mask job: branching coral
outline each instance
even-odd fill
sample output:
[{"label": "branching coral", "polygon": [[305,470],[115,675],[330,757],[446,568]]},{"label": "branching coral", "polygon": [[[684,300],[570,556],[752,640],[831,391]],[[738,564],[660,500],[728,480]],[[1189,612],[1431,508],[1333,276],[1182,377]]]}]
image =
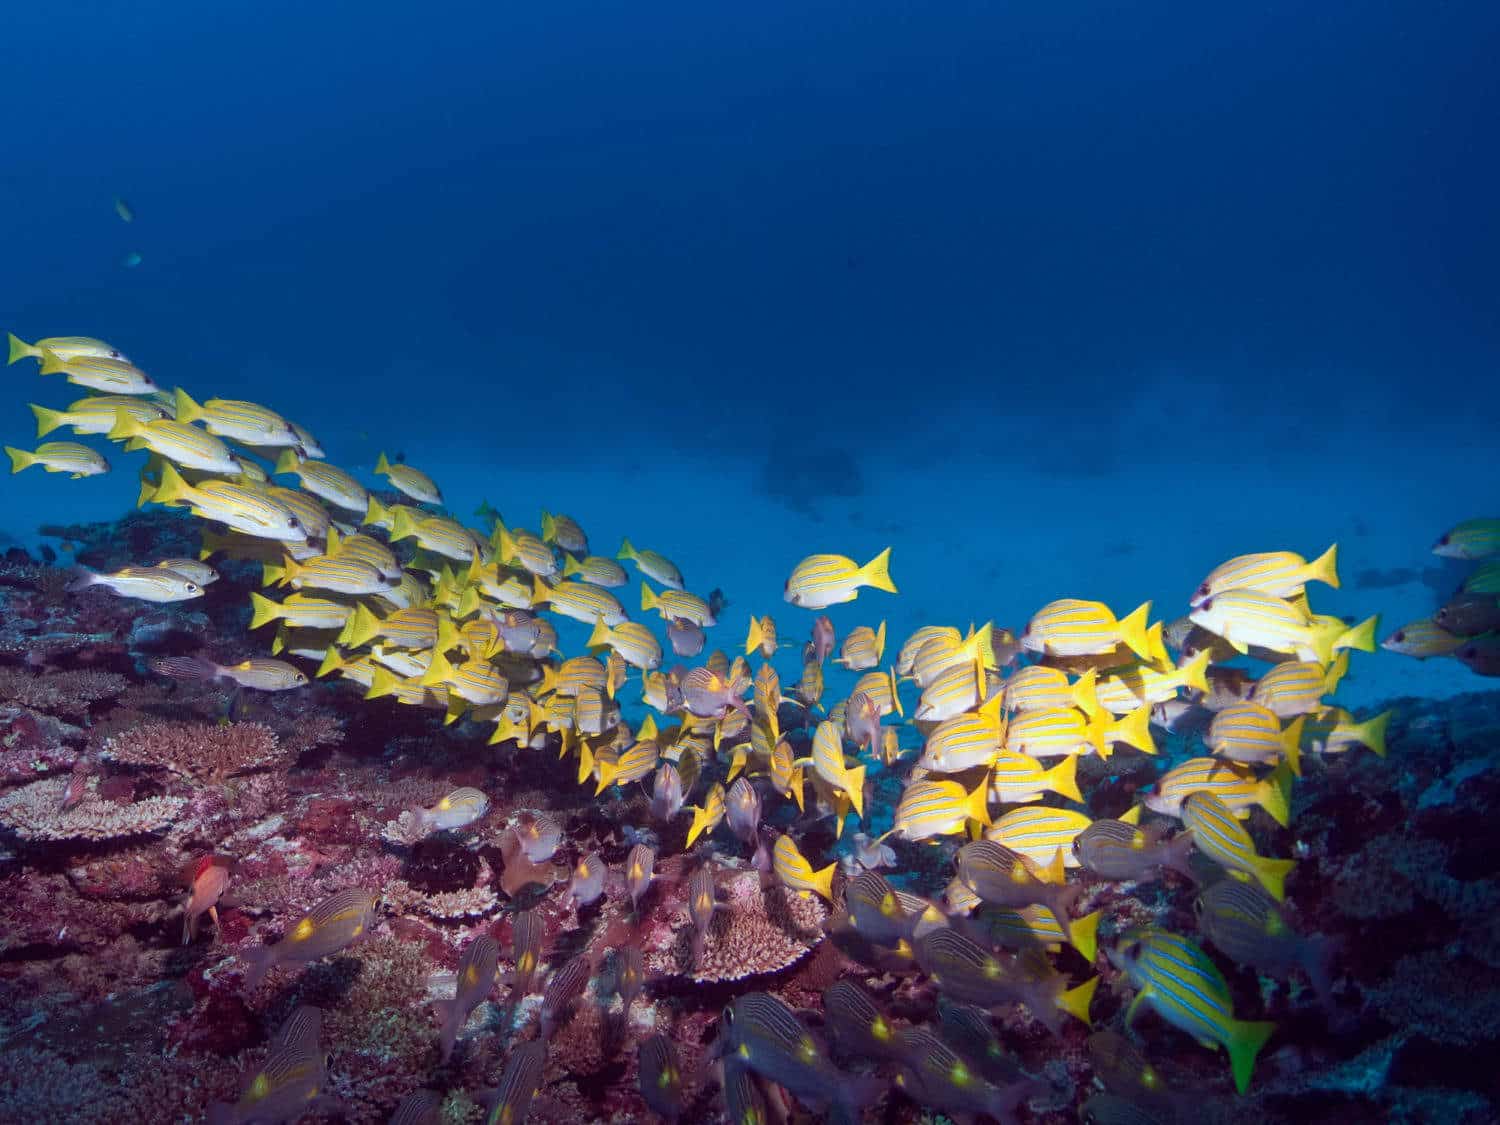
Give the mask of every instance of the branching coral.
[{"label": "branching coral", "polygon": [[163,796],[122,804],[100,799],[97,779],[89,779],[80,802],[65,811],[61,808],[70,780],[65,776],[57,776],[13,791],[0,798],[0,822],[23,839],[35,841],[89,840],[100,841],[155,832],[170,825],[186,802],[181,798]]},{"label": "branching coral", "polygon": [[112,737],[103,744],[100,754],[107,760],[144,768],[162,769],[197,780],[217,782],[231,776],[257,770],[286,767],[293,757],[269,727],[251,721],[216,726],[187,722],[148,721]]},{"label": "branching coral", "polygon": [[36,711],[75,720],[86,718],[93,703],[119,696],[130,684],[126,678],[111,672],[89,669],[64,670],[43,675],[32,674],[22,668],[0,668],[0,699]]}]

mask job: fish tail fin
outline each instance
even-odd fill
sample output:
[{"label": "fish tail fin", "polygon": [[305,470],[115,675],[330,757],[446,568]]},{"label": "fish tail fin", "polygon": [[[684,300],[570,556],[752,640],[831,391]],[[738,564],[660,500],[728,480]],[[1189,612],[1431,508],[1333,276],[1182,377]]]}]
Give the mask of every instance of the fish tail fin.
[{"label": "fish tail fin", "polygon": [[1058,1008],[1084,1023],[1087,1026],[1091,1026],[1090,1009],[1092,999],[1100,979],[1097,975],[1090,978],[1081,985],[1063,992],[1058,1000]]},{"label": "fish tail fin", "polygon": [[991,782],[991,777],[987,772],[985,776],[967,796],[964,803],[964,809],[966,817],[983,825],[988,826],[992,823],[988,808],[988,793]]},{"label": "fish tail fin", "polygon": [[37,463],[37,458],[34,453],[5,445],[4,450],[10,458],[13,474],[18,473],[28,467]]},{"label": "fish tail fin", "polygon": [[346,621],[337,638],[338,643],[350,648],[358,648],[374,638],[379,628],[379,621],[368,607],[362,603],[356,606],[354,611]]},{"label": "fish tail fin", "polygon": [[393,542],[407,538],[415,535],[415,521],[405,508],[397,508],[392,517],[389,538]]},{"label": "fish tail fin", "polygon": [[284,557],[283,563],[279,564],[267,562],[263,564],[262,586],[267,587],[277,584],[286,584],[292,575],[292,567],[296,565],[290,557]]},{"label": "fish tail fin", "polygon": [[282,607],[277,603],[256,592],[250,592],[250,597],[252,608],[251,629],[258,628],[276,619],[281,615]]},{"label": "fish tail fin", "polygon": [[764,634],[760,619],[752,615],[750,620],[745,649],[745,655],[748,656],[761,647],[764,640]]},{"label": "fish tail fin", "polygon": [[883,657],[886,641],[886,622],[883,618],[876,630],[875,637],[875,659],[877,663]]},{"label": "fish tail fin", "polygon": [[315,674],[315,678],[321,678],[345,667],[347,662],[336,645],[330,644],[326,650],[324,657]]},{"label": "fish tail fin", "polygon": [[65,412],[34,404],[28,404],[37,421],[37,437],[40,438],[66,424],[67,418]]},{"label": "fish tail fin", "polygon": [[125,441],[143,438],[146,432],[145,426],[136,418],[123,409],[118,409],[116,413],[116,419],[106,436],[113,441]]},{"label": "fish tail fin", "polygon": [[23,358],[39,355],[39,349],[23,341],[13,333],[8,333],[9,352],[8,365],[14,363]]},{"label": "fish tail fin", "polygon": [[548,603],[551,599],[551,593],[549,589],[543,582],[539,576],[533,575],[531,595],[532,607]]},{"label": "fish tail fin", "polygon": [[628,538],[623,538],[621,547],[617,553],[616,558],[620,560],[633,560],[638,557],[635,549]]},{"label": "fish tail fin", "polygon": [[385,453],[383,451],[378,454],[377,462],[373,471],[378,475],[386,475],[390,473],[391,469],[391,465]]},{"label": "fish tail fin", "polygon": [[1041,780],[1045,787],[1068,799],[1081,804],[1084,800],[1076,780],[1077,770],[1077,755],[1065,755],[1058,765],[1044,772]]},{"label": "fish tail fin", "polygon": [[801,766],[793,770],[789,783],[791,788],[792,795],[798,807],[799,814],[805,812],[805,797],[804,788],[805,770]]},{"label": "fish tail fin", "polygon": [[564,560],[562,572],[564,577],[569,577],[582,572],[582,567],[580,562],[571,554],[566,554]]},{"label": "fish tail fin", "polygon": [[194,491],[171,462],[163,460],[161,470],[161,481],[152,497],[153,502],[167,506],[192,502]]},{"label": "fish tail fin", "polygon": [[609,645],[610,630],[605,624],[602,618],[597,619],[586,643],[586,647],[592,648]]},{"label": "fish tail fin", "polygon": [[1334,543],[1320,556],[1307,565],[1307,580],[1311,581],[1316,580],[1336,589],[1340,587],[1340,582],[1337,572],[1337,543]]},{"label": "fish tail fin", "polygon": [[1072,685],[1071,696],[1074,702],[1091,721],[1099,712],[1100,706],[1097,696],[1097,669],[1091,667]]},{"label": "fish tail fin", "polygon": [[1323,684],[1324,695],[1330,695],[1334,693],[1348,671],[1350,660],[1348,650],[1340,650],[1337,654],[1325,673]]},{"label": "fish tail fin", "polygon": [[541,517],[541,527],[543,540],[547,542],[552,542],[556,536],[556,521],[552,514],[544,510]]},{"label": "fish tail fin", "polygon": [[1271,1022],[1234,1020],[1229,1022],[1225,1044],[1228,1051],[1237,1092],[1243,1095],[1248,1088],[1256,1059],[1261,1049],[1274,1032],[1277,1025]]},{"label": "fish tail fin", "polygon": [[1289,827],[1290,815],[1290,805],[1289,794],[1292,776],[1289,766],[1284,762],[1259,784],[1257,803],[1283,828]]},{"label": "fish tail fin", "polygon": [[641,590],[641,607],[642,611],[646,611],[659,608],[660,604],[660,599],[652,589],[643,580]]},{"label": "fish tail fin", "polygon": [[205,415],[203,408],[188,395],[186,391],[179,387],[174,392],[175,404],[175,417],[177,421],[189,423],[203,419]]},{"label": "fish tail fin", "polygon": [[1096,910],[1069,923],[1070,943],[1086,961],[1092,964],[1097,956],[1097,932],[1101,914],[1101,910]]},{"label": "fish tail fin", "polygon": [[286,448],[279,454],[272,473],[279,475],[286,474],[295,474],[300,466],[300,460],[292,448]]},{"label": "fish tail fin", "polygon": [[858,578],[863,585],[894,594],[899,593],[889,574],[889,563],[891,548],[887,547],[865,565],[858,570]]},{"label": "fish tail fin", "polygon": [[[600,796],[612,783],[618,771],[618,764],[607,759],[600,759],[596,763],[598,778],[595,796]],[[586,781],[588,775],[584,768],[584,763],[580,762],[580,783]],[[592,756],[584,743],[584,753],[587,758]]]},{"label": "fish tail fin", "polygon": [[43,348],[38,352],[41,363],[38,373],[43,375],[61,373],[65,372],[65,367],[60,357],[49,349]]},{"label": "fish tail fin", "polygon": [[439,652],[449,651],[457,645],[460,635],[459,629],[449,614],[445,612],[437,612],[437,637],[434,651]]},{"label": "fish tail fin", "polygon": [[[597,761],[588,743],[584,740],[580,745],[580,759],[577,776],[577,783],[581,785],[597,770],[602,775],[606,767],[612,764],[607,761]],[[566,750],[566,733],[565,731],[564,744]]]},{"label": "fish tail fin", "polygon": [[454,676],[454,669],[444,653],[434,650],[427,669],[420,678],[418,682],[424,686],[430,686],[446,682]]},{"label": "fish tail fin", "polygon": [[831,903],[833,899],[832,892],[832,884],[833,876],[839,865],[835,862],[818,871],[812,873],[810,882],[813,888],[827,901]]},{"label": "fish tail fin", "polygon": [[375,665],[372,669],[371,682],[364,696],[366,700],[374,699],[395,694],[397,686],[397,681],[393,672],[383,666]]},{"label": "fish tail fin", "polygon": [[1157,750],[1149,729],[1151,710],[1149,702],[1142,705],[1116,722],[1110,732],[1110,737],[1145,753],[1155,755]]},{"label": "fish tail fin", "polygon": [[1376,614],[1339,634],[1333,642],[1333,647],[1340,649],[1353,649],[1364,652],[1374,652],[1376,647],[1376,634],[1380,616]]},{"label": "fish tail fin", "polygon": [[1209,690],[1206,675],[1212,650],[1205,648],[1196,653],[1181,669],[1182,677],[1181,686],[1206,694]]},{"label": "fish tail fin", "polygon": [[84,566],[74,566],[70,572],[70,580],[65,589],[69,593],[77,592],[97,583],[98,575]]},{"label": "fish tail fin", "polygon": [[1300,743],[1305,723],[1305,716],[1300,716],[1283,731],[1282,738],[1285,760],[1293,775],[1298,777],[1302,776]]},{"label": "fish tail fin", "polygon": [[383,524],[388,520],[389,510],[377,497],[370,495],[368,499],[366,512],[361,524]]},{"label": "fish tail fin", "polygon": [[1366,746],[1379,757],[1384,758],[1387,752],[1386,732],[1392,712],[1388,710],[1354,726],[1352,733],[1360,743]]},{"label": "fish tail fin", "polygon": [[1151,645],[1147,636],[1148,618],[1152,603],[1148,601],[1141,604],[1125,618],[1119,621],[1119,637],[1128,648],[1143,660],[1151,660]]},{"label": "fish tail fin", "polygon": [[1254,864],[1254,875],[1264,888],[1276,901],[1281,902],[1285,900],[1285,882],[1287,875],[1296,867],[1296,861],[1291,859],[1280,859],[1258,856]]},{"label": "fish tail fin", "polygon": [[863,797],[864,783],[867,767],[862,765],[846,769],[844,790],[848,795],[857,818],[863,820]]}]

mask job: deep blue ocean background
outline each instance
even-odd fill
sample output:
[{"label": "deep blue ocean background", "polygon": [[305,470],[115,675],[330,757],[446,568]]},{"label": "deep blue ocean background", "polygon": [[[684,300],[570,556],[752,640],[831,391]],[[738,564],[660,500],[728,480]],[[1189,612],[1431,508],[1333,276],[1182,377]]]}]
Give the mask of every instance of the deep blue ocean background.
[{"label": "deep blue ocean background", "polygon": [[[1173,617],[1204,572],[1231,552],[1341,544],[1347,585],[1317,607],[1404,620],[1428,612],[1451,583],[1428,547],[1456,519],[1500,514],[1500,302],[1498,5],[1491,3],[1150,4],[579,4],[50,4],[7,9],[0,324],[24,337],[86,333],[114,341],[165,385],[267,403],[317,432],[333,461],[367,475],[382,448],[434,473],[461,515],[487,497],[513,522],[535,526],[541,507],[573,513],[609,553],[622,533],[673,556],[700,594],[720,585],[733,602],[719,645],[734,647],[749,612],[776,611],[790,565],[815,549],[866,557],[891,544],[901,599],[873,598],[836,612],[839,627],[888,615],[894,639],[927,620],[1019,622],[1052,596],[1102,597],[1122,610],[1149,596]],[[5,480],[4,532],[28,543],[42,521],[116,516],[135,498],[134,467],[122,454],[110,476],[76,482],[32,472]],[[1369,694],[1478,687],[1462,666],[1377,655],[1358,670]],[[61,405],[82,394],[16,365],[0,402],[8,444],[31,441],[28,400]]]}]

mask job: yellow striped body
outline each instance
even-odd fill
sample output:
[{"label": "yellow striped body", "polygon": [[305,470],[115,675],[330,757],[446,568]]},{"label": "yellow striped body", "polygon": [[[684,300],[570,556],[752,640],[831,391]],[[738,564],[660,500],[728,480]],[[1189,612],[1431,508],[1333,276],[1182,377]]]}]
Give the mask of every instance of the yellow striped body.
[{"label": "yellow striped body", "polygon": [[1044,869],[1052,864],[1061,849],[1065,867],[1078,867],[1080,863],[1073,850],[1073,840],[1093,822],[1089,816],[1081,812],[1040,806],[1030,806],[1012,810],[999,817],[985,833],[985,838],[998,842],[1028,858]]}]

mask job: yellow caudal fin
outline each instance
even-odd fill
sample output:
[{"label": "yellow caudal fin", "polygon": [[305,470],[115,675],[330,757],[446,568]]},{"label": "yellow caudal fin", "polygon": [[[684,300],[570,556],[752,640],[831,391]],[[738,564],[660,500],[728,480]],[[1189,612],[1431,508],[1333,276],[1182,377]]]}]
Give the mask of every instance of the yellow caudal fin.
[{"label": "yellow caudal fin", "polygon": [[383,451],[378,454],[377,461],[373,472],[378,475],[388,475],[391,470],[391,465],[386,455]]},{"label": "yellow caudal fin", "polygon": [[1044,772],[1041,779],[1043,787],[1068,799],[1081,804],[1084,800],[1076,781],[1077,765],[1077,755],[1070,754],[1065,756],[1055,767]]},{"label": "yellow caudal fin", "polygon": [[543,582],[539,576],[533,575],[531,598],[531,603],[533,607],[545,604],[551,601],[551,591]]},{"label": "yellow caudal fin", "polygon": [[372,669],[372,679],[364,697],[368,700],[396,694],[398,687],[398,681],[393,672],[381,665],[374,665]]},{"label": "yellow caudal fin", "polygon": [[1148,618],[1152,602],[1147,601],[1117,623],[1120,640],[1142,660],[1152,660],[1151,646],[1147,634]]},{"label": "yellow caudal fin", "polygon": [[469,703],[455,692],[449,692],[445,710],[443,725],[450,725],[457,721],[470,707]]},{"label": "yellow caudal fin", "polygon": [[346,663],[341,652],[335,645],[329,645],[314,678],[321,678],[345,667]]},{"label": "yellow caudal fin", "polygon": [[1333,588],[1339,588],[1340,582],[1337,573],[1337,543],[1328,548],[1323,554],[1308,564],[1306,570],[1306,581],[1319,581]]},{"label": "yellow caudal fin", "polygon": [[438,612],[437,617],[437,637],[434,651],[445,652],[449,651],[459,643],[460,631],[450,616],[444,612]]},{"label": "yellow caudal fin", "polygon": [[1144,704],[1115,722],[1109,729],[1108,738],[1113,741],[1119,741],[1148,754],[1156,754],[1157,750],[1149,728],[1152,708],[1150,704]]},{"label": "yellow caudal fin", "polygon": [[875,635],[875,660],[878,662],[883,656],[886,640],[886,621],[882,620],[876,630]]},{"label": "yellow caudal fin", "polygon": [[[263,564],[262,583],[263,588],[279,583],[284,583],[287,575],[287,568],[282,565],[268,562]],[[287,562],[292,561],[287,558]]]},{"label": "yellow caudal fin", "polygon": [[1193,690],[1205,693],[1209,691],[1206,675],[1211,653],[1210,649],[1205,648],[1196,653],[1189,661],[1180,668],[1181,677],[1180,686]]},{"label": "yellow caudal fin", "polygon": [[858,576],[859,584],[895,594],[897,590],[889,575],[889,561],[891,548],[887,547],[869,562],[859,569]]},{"label": "yellow caudal fin", "polygon": [[424,686],[430,686],[445,683],[453,677],[454,670],[444,653],[435,651],[424,674],[419,678],[418,683]]},{"label": "yellow caudal fin", "polygon": [[1284,758],[1293,775],[1298,777],[1302,776],[1300,745],[1306,716],[1299,716],[1282,732],[1282,742],[1284,750]]},{"label": "yellow caudal fin", "polygon": [[13,333],[8,333],[9,349],[9,355],[8,364],[12,364],[23,358],[39,355],[39,350],[23,341]]},{"label": "yellow caudal fin", "polygon": [[975,713],[1003,735],[1004,731],[1003,709],[1004,703],[1004,692],[997,692],[994,696],[985,701],[975,708]]},{"label": "yellow caudal fin", "polygon": [[1278,902],[1284,901],[1286,876],[1296,867],[1296,861],[1289,859],[1279,859],[1267,857],[1256,857],[1253,863],[1253,874],[1267,892]]},{"label": "yellow caudal fin", "polygon": [[1069,926],[1072,945],[1086,961],[1092,964],[1097,954],[1097,932],[1101,911],[1095,910],[1089,914],[1071,921]]},{"label": "yellow caudal fin", "polygon": [[389,539],[393,542],[414,536],[416,532],[416,526],[415,521],[406,508],[402,507],[396,509],[392,515]]},{"label": "yellow caudal fin", "polygon": [[565,555],[562,573],[564,577],[570,577],[582,572],[582,565],[570,554]]},{"label": "yellow caudal fin", "polygon": [[1232,1071],[1237,1092],[1243,1095],[1248,1088],[1256,1059],[1261,1049],[1274,1032],[1277,1025],[1269,1022],[1230,1021],[1225,1040],[1225,1046],[1230,1056]]},{"label": "yellow caudal fin", "polygon": [[1174,666],[1171,658],[1166,649],[1164,641],[1164,622],[1158,621],[1150,625],[1146,632],[1147,647],[1149,655],[1148,660],[1158,671],[1171,671]]},{"label": "yellow caudal fin", "polygon": [[1140,821],[1143,806],[1140,804],[1135,804],[1118,818],[1121,822],[1134,825],[1138,825]]},{"label": "yellow caudal fin", "polygon": [[13,475],[38,462],[35,454],[15,447],[5,446],[5,451],[11,460]]},{"label": "yellow caudal fin", "polygon": [[648,712],[636,732],[636,742],[656,741],[660,734],[655,716]]},{"label": "yellow caudal fin", "polygon": [[812,888],[828,902],[832,903],[832,879],[838,865],[834,862],[821,870],[811,873],[810,880]]},{"label": "yellow caudal fin", "polygon": [[1386,731],[1392,712],[1388,710],[1363,722],[1354,725],[1349,733],[1352,738],[1366,746],[1378,756],[1384,758],[1387,752]]},{"label": "yellow caudal fin", "polygon": [[367,509],[361,524],[368,524],[385,525],[388,521],[389,509],[373,495],[368,497]]},{"label": "yellow caudal fin", "polygon": [[503,565],[508,565],[517,559],[517,548],[513,537],[503,524],[497,524],[495,532],[497,541],[494,545],[496,551],[497,561]]},{"label": "yellow caudal fin", "polygon": [[[1031,865],[1032,872],[1038,880],[1052,885],[1063,886],[1066,882],[1065,861],[1062,848],[1054,849],[1053,857],[1045,864],[1035,864]],[[1067,918],[1058,918],[1060,923],[1066,926]]]},{"label": "yellow caudal fin", "polygon": [[258,628],[279,618],[282,613],[282,607],[277,603],[255,592],[249,594],[252,608],[251,629]]},{"label": "yellow caudal fin", "polygon": [[175,417],[178,422],[190,423],[203,419],[205,415],[203,408],[188,395],[181,387],[175,389]]},{"label": "yellow caudal fin", "polygon": [[638,556],[635,549],[628,538],[623,538],[621,547],[617,553],[616,558],[620,560],[635,560]]},{"label": "yellow caudal fin", "polygon": [[554,518],[550,512],[543,511],[541,519],[541,523],[542,537],[544,541],[550,542],[555,538],[556,532],[556,523]]},{"label": "yellow caudal fin", "polygon": [[981,781],[967,796],[964,803],[965,817],[985,826],[989,826],[992,822],[988,809],[988,794],[990,786],[990,776],[987,772],[985,776]]},{"label": "yellow caudal fin", "polygon": [[347,619],[338,637],[338,643],[351,648],[358,648],[372,640],[379,632],[380,622],[365,604],[358,604],[352,615]]},{"label": "yellow caudal fin", "polygon": [[57,355],[48,349],[43,348],[39,351],[41,362],[39,373],[43,375],[60,373],[64,373],[65,369],[63,362]]},{"label": "yellow caudal fin", "polygon": [[804,777],[805,773],[804,769],[799,767],[793,771],[789,781],[790,790],[800,813],[805,811]]},{"label": "yellow caudal fin", "polygon": [[[595,796],[600,796],[612,783],[618,772],[618,763],[609,759],[598,759],[597,764],[598,781]],[[580,768],[580,785],[586,780],[587,776]],[[588,754],[586,742],[583,751]]]},{"label": "yellow caudal fin", "polygon": [[135,438],[144,438],[146,430],[143,424],[123,409],[116,410],[116,420],[106,436],[111,440],[119,442]]},{"label": "yellow caudal fin", "polygon": [[764,640],[764,635],[760,619],[752,615],[747,635],[745,650],[747,656],[760,648]]},{"label": "yellow caudal fin", "polygon": [[904,718],[904,711],[899,692],[896,672],[893,666],[888,669],[888,679],[893,706],[896,713],[899,717]]},{"label": "yellow caudal fin", "polygon": [[1099,976],[1094,976],[1080,985],[1061,994],[1058,1000],[1058,1008],[1084,1023],[1087,1027],[1092,1024],[1089,1012],[1091,1002],[1099,981]]},{"label": "yellow caudal fin", "polygon": [[277,458],[273,471],[274,474],[296,474],[300,467],[300,460],[293,449],[285,448]]},{"label": "yellow caudal fin", "polygon": [[[592,750],[587,742],[580,742],[580,760],[577,775],[577,783],[582,786],[595,771],[596,763]],[[598,762],[597,767],[601,775],[609,762]]]},{"label": "yellow caudal fin", "polygon": [[64,425],[68,424],[68,417],[65,412],[41,406],[37,404],[28,404],[37,421],[37,436],[40,438]]},{"label": "yellow caudal fin", "polygon": [[173,505],[183,503],[192,504],[194,492],[171,462],[162,461],[161,481],[152,498],[155,503],[166,505]]},{"label": "yellow caudal fin", "polygon": [[1097,669],[1090,668],[1071,686],[1070,693],[1073,701],[1091,721],[1099,712],[1100,708],[1097,697]]},{"label": "yellow caudal fin", "polygon": [[1330,663],[1336,642],[1349,631],[1337,617],[1323,620],[1314,620],[1308,628],[1308,638],[1307,647],[1312,650],[1312,657],[1318,664],[1326,666]]},{"label": "yellow caudal fin", "polygon": [[595,620],[594,626],[586,642],[586,647],[592,648],[609,646],[610,640],[610,630],[605,624],[602,618]]},{"label": "yellow caudal fin", "polygon": [[1281,763],[1270,775],[1260,782],[1257,788],[1257,803],[1283,828],[1289,827],[1290,817],[1290,805],[1289,794],[1292,777],[1291,771],[1287,763]]},{"label": "yellow caudal fin", "polygon": [[843,787],[858,819],[863,820],[863,791],[867,766],[863,765],[845,769],[845,782]]},{"label": "yellow caudal fin", "polygon": [[1348,671],[1350,660],[1348,650],[1341,650],[1337,654],[1325,673],[1323,685],[1323,693],[1328,696],[1335,692]]},{"label": "yellow caudal fin", "polygon": [[646,611],[659,608],[660,604],[660,600],[654,591],[643,580],[641,590],[641,607],[642,611]]},{"label": "yellow caudal fin", "polygon": [[1333,643],[1333,649],[1353,649],[1364,652],[1374,652],[1376,647],[1376,633],[1379,622],[1379,614],[1368,618],[1338,635]]}]

